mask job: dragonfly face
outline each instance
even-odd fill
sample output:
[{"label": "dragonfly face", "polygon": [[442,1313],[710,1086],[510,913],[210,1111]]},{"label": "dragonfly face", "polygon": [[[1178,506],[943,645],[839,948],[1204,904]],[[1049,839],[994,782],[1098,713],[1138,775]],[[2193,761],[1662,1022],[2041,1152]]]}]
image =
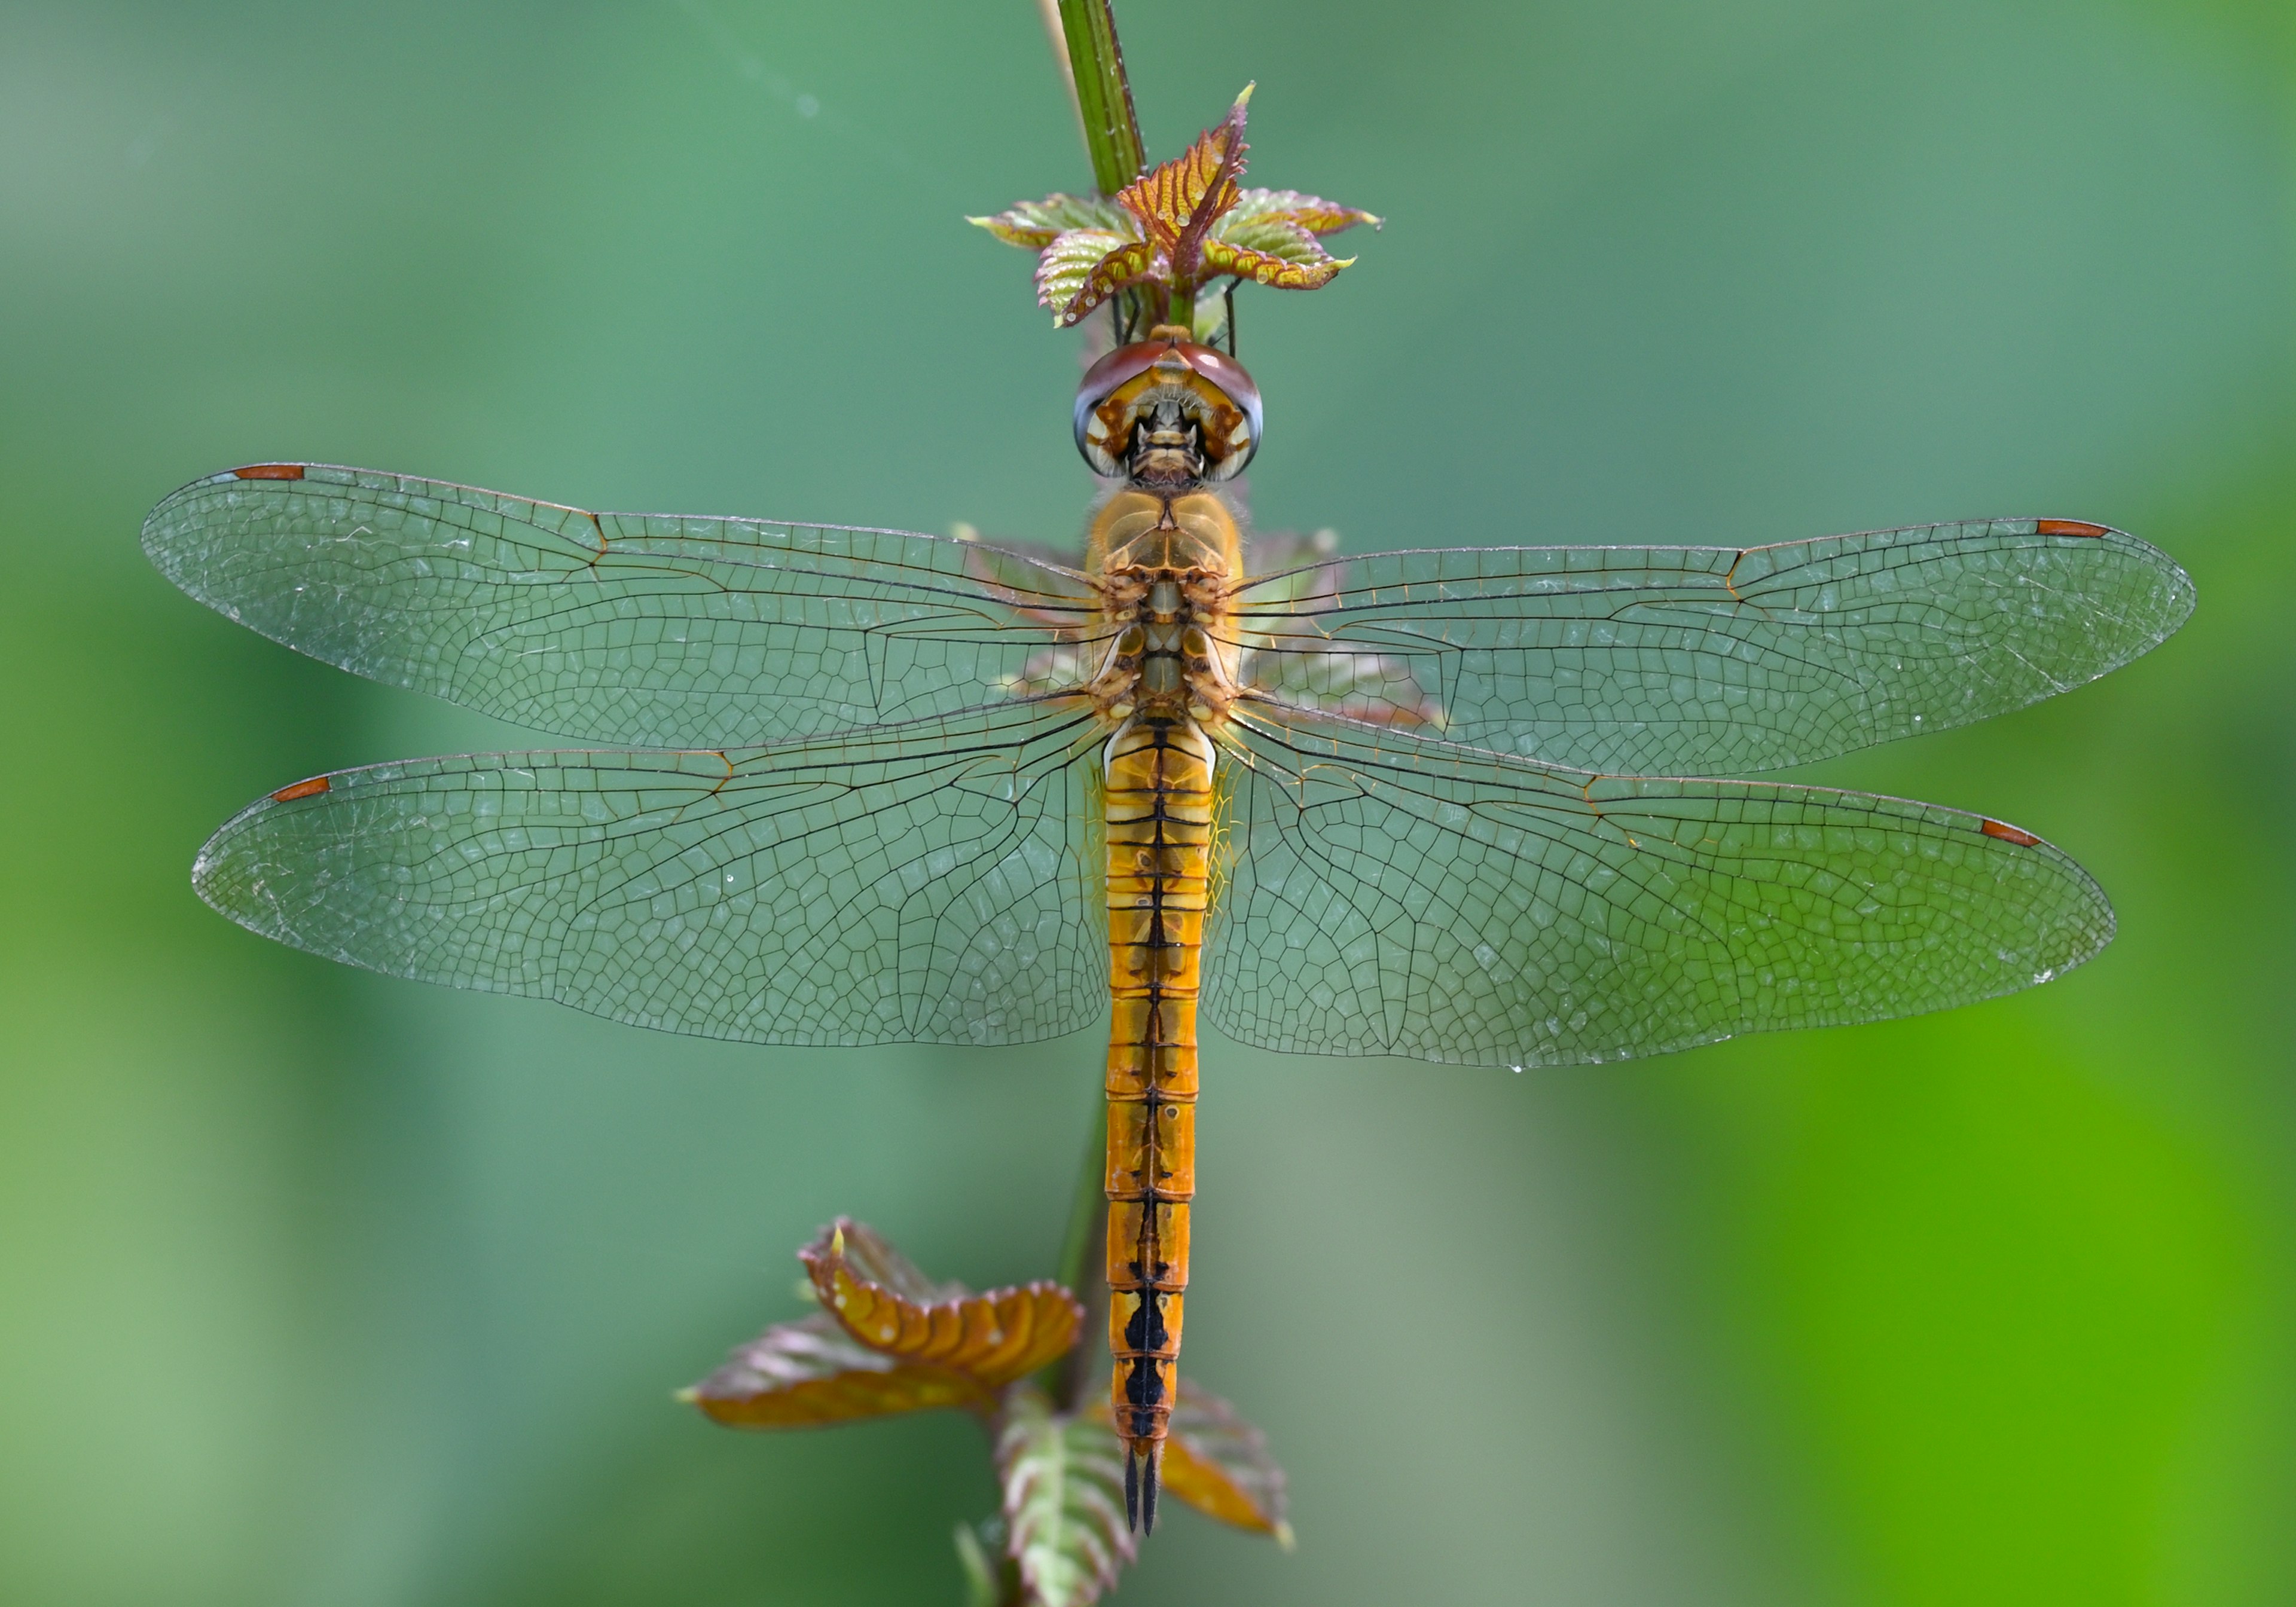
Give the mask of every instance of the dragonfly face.
[{"label": "dragonfly face", "polygon": [[1175,495],[1202,483],[1226,480],[1241,472],[1256,451],[1262,421],[1258,387],[1234,358],[1190,340],[1177,327],[1159,326],[1150,340],[1119,348],[1098,361],[1080,383],[1075,411],[1076,444],[1097,473]]},{"label": "dragonfly face", "polygon": [[1188,1257],[1200,1012],[1230,1037],[1286,1053],[1385,1054],[1513,1069],[1652,1054],[1756,1030],[1872,1021],[1966,1003],[2045,981],[2096,954],[2112,933],[2111,906],[2078,865],[2028,831],[1978,816],[1864,793],[1701,776],[1788,767],[2003,713],[2104,674],[2166,638],[2194,606],[2190,580],[2144,542],[2087,521],[1995,518],[1754,546],[1453,545],[1352,557],[1246,545],[1217,487],[1248,463],[1260,435],[1259,393],[1234,360],[1168,333],[1103,358],[1078,392],[1077,444],[1119,487],[1099,505],[1082,565],[922,534],[743,519],[603,513],[373,471],[275,463],[212,474],[169,496],[145,521],[145,549],[177,585],[255,629],[348,669],[575,739],[578,749],[414,760],[314,777],[264,796],[215,834],[193,873],[201,897],[256,932],[406,978],[548,997],[634,1024],[770,1044],[1016,1043],[1078,1031],[1107,1016],[1111,1409],[1152,1519],[1156,1449],[1173,1399]]}]

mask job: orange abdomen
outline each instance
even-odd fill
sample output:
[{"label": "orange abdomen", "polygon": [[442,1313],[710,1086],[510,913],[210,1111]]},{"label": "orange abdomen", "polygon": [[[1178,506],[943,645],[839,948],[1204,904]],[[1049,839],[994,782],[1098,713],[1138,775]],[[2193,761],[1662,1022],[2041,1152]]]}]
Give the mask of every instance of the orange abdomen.
[{"label": "orange abdomen", "polygon": [[1195,1021],[1202,927],[1210,890],[1213,749],[1193,721],[1142,719],[1125,724],[1108,745],[1106,795],[1108,888],[1113,1018],[1107,1066],[1107,1278],[1111,1288],[1110,1342],[1115,1360],[1111,1405],[1117,1429],[1133,1459],[1148,1462],[1149,1490],[1174,1400],[1188,1266],[1189,1201],[1193,1199],[1198,1059]]}]

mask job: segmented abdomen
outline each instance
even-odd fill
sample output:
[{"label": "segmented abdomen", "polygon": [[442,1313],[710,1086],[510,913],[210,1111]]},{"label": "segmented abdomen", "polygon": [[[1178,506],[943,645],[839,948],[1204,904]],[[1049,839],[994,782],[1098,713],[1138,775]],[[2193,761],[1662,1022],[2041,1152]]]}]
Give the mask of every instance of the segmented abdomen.
[{"label": "segmented abdomen", "polygon": [[1119,730],[1107,749],[1106,822],[1113,1021],[1107,1064],[1107,1277],[1111,1288],[1110,1341],[1115,1360],[1111,1404],[1119,1432],[1134,1455],[1145,1461],[1152,1502],[1155,1466],[1174,1399],[1188,1265],[1189,1202],[1193,1194],[1194,1113],[1198,1087],[1196,1016],[1202,928],[1209,894],[1214,749],[1193,721],[1135,718]]}]

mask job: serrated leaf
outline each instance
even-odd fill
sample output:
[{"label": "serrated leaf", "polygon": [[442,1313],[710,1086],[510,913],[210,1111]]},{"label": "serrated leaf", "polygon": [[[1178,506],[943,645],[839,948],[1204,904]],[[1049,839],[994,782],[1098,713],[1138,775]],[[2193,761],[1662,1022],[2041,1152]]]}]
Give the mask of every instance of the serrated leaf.
[{"label": "serrated leaf", "polygon": [[984,228],[1007,243],[1040,250],[1062,234],[1075,229],[1100,229],[1128,235],[1134,232],[1130,216],[1112,200],[1096,196],[1077,197],[1058,192],[1038,201],[1023,201],[993,217],[967,217],[966,221]]},{"label": "serrated leaf", "polygon": [[906,1300],[926,1306],[971,1293],[960,1282],[934,1283],[872,1227],[847,1218],[840,1218],[822,1231],[815,1242],[798,1250],[798,1257],[806,1268],[814,1298],[827,1302],[815,1262],[833,1253],[840,1256],[856,1278],[882,1287]]},{"label": "serrated leaf", "polygon": [[[1227,275],[1283,289],[1318,289],[1353,260],[1334,260],[1315,242],[1318,237],[1363,224],[1382,225],[1376,215],[1299,191],[1240,188],[1248,147],[1242,136],[1252,86],[1248,84],[1227,114],[1178,157],[1143,173],[1111,200],[1057,194],[1022,203],[994,217],[969,219],[1004,240],[1040,251],[1036,277],[1040,303],[1054,311],[1055,327],[1070,326],[1119,293],[1141,285],[1142,307],[1129,309],[1158,321],[1189,306],[1206,281]],[[1224,322],[1198,304],[1193,323],[1199,340],[1212,339]]]},{"label": "serrated leaf", "polygon": [[1056,318],[1082,289],[1088,275],[1106,256],[1132,242],[1129,235],[1098,229],[1078,229],[1058,236],[1040,255],[1035,276],[1040,305],[1054,310]]},{"label": "serrated leaf", "polygon": [[975,1295],[958,1285],[933,1285],[878,1236],[862,1226],[840,1220],[823,1240],[799,1252],[823,1306],[854,1339],[898,1361],[954,1370],[993,1390],[1063,1355],[1075,1343],[1083,1320],[1083,1307],[1060,1284],[1042,1281]]},{"label": "serrated leaf", "polygon": [[1315,235],[1300,225],[1282,217],[1267,216],[1239,221],[1226,218],[1217,232],[1214,242],[1291,261],[1306,262],[1329,260],[1329,254],[1318,242]]},{"label": "serrated leaf", "polygon": [[984,1412],[994,1408],[995,1395],[975,1378],[946,1367],[901,1362],[852,1340],[826,1313],[816,1313],[796,1322],[777,1325],[732,1352],[726,1363],[687,1394],[693,1404],[716,1423],[734,1428],[773,1429],[816,1426],[922,1410],[958,1407]]},{"label": "serrated leaf", "polygon": [[1236,203],[1247,146],[1242,138],[1246,107],[1253,87],[1248,85],[1222,121],[1204,132],[1181,156],[1151,169],[1120,192],[1117,197],[1168,257],[1177,280],[1193,283],[1199,249],[1214,222]]},{"label": "serrated leaf", "polygon": [[958,1523],[953,1536],[967,1588],[967,1607],[996,1607],[1019,1599],[1017,1569],[1004,1553],[1004,1525],[1001,1518],[988,1519],[979,1525]]},{"label": "serrated leaf", "polygon": [[1124,1516],[1122,1452],[1104,1417],[1055,1415],[1039,1390],[1015,1390],[997,1448],[997,1464],[1011,1555],[1032,1599],[1046,1607],[1084,1607],[1116,1584],[1119,1568],[1135,1558],[1134,1544]]},{"label": "serrated leaf", "polygon": [[1215,233],[1232,238],[1237,225],[1273,217],[1297,225],[1317,235],[1332,234],[1360,224],[1380,228],[1384,220],[1369,212],[1292,190],[1247,189],[1240,193],[1235,205]]},{"label": "serrated leaf", "polygon": [[1173,1410],[1160,1471],[1162,1490],[1213,1518],[1251,1531],[1269,1535],[1288,1549],[1292,1537],[1284,1518],[1286,1501],[1285,1475],[1267,1450],[1265,1436],[1240,1414],[1231,1404],[1191,1382],[1185,1384]]},{"label": "serrated leaf", "polygon": [[1320,288],[1355,259],[1334,259],[1304,230],[1285,225],[1292,237],[1285,242],[1289,256],[1257,250],[1221,239],[1205,242],[1201,258],[1203,269],[1208,275],[1231,275],[1275,288],[1303,290]]},{"label": "serrated leaf", "polygon": [[1042,256],[1037,274],[1040,302],[1055,308],[1056,326],[1073,325],[1119,290],[1158,271],[1164,264],[1157,247],[1148,241],[1122,241],[1090,264],[1073,281],[1076,287],[1064,303],[1054,299],[1058,289],[1067,284],[1075,261],[1092,244],[1109,237],[1097,231],[1078,231],[1054,242]]}]

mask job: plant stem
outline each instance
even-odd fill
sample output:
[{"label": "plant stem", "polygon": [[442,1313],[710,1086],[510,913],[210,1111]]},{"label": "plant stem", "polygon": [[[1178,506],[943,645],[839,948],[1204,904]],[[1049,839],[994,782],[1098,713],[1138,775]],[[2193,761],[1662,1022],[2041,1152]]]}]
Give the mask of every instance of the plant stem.
[{"label": "plant stem", "polygon": [[[1110,0],[1056,0],[1057,10],[1046,6],[1046,26],[1058,28],[1057,44],[1065,47],[1069,83],[1097,188],[1111,197],[1144,170],[1144,152]],[[1085,1306],[1084,1325],[1077,1344],[1048,1370],[1047,1384],[1056,1411],[1075,1411],[1103,1356],[1107,1309],[1105,1280],[1095,1264],[1106,1235],[1105,1159],[1106,1112],[1104,1102],[1095,1100],[1096,1115],[1079,1169],[1057,1277]]]},{"label": "plant stem", "polygon": [[1037,0],[1040,20],[1046,34],[1058,70],[1076,118],[1080,141],[1084,136],[1084,126],[1081,110],[1078,98],[1074,74],[1065,39],[1065,30],[1060,16],[1059,0]]},{"label": "plant stem", "polygon": [[1077,1345],[1051,1366],[1048,1385],[1055,1411],[1070,1412],[1078,1405],[1103,1355],[1108,1300],[1105,1279],[1095,1264],[1095,1252],[1105,1241],[1107,1213],[1105,1189],[1106,1102],[1095,1100],[1098,1115],[1091,1126],[1086,1153],[1079,1169],[1057,1276],[1085,1307],[1085,1320]]},{"label": "plant stem", "polygon": [[1144,146],[1123,63],[1111,0],[1058,0],[1058,15],[1065,42],[1075,99],[1096,185],[1103,193],[1112,196],[1138,175],[1145,165]]}]

